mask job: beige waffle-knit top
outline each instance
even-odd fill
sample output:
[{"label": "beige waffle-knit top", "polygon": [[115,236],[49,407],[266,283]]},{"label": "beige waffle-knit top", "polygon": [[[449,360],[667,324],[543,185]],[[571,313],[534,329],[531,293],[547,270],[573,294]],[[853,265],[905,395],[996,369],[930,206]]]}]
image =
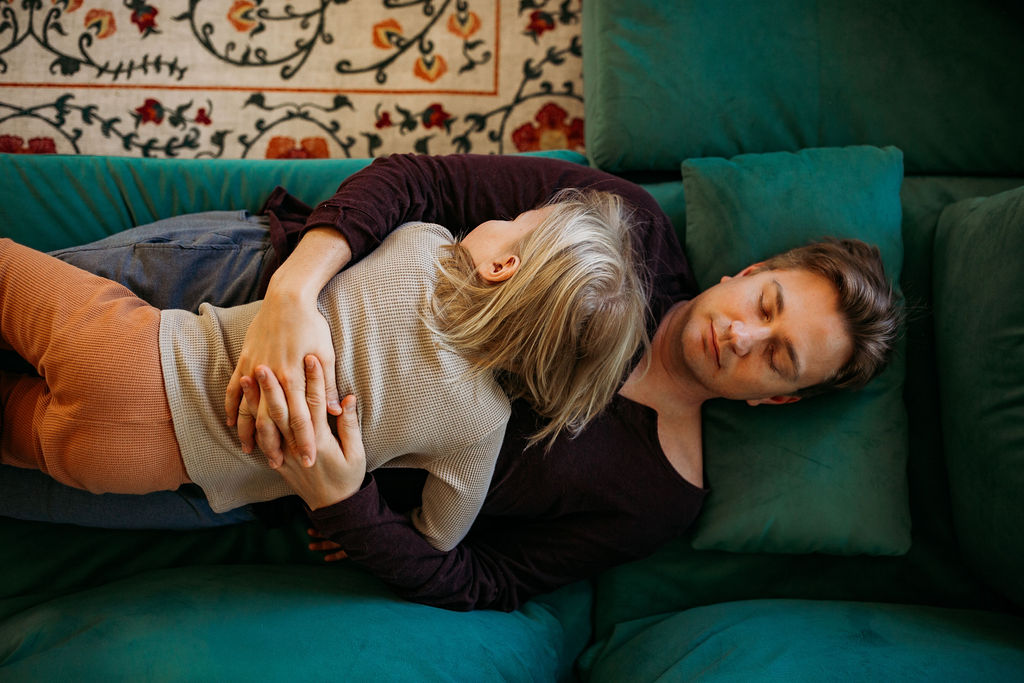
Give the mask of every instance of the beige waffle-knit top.
[{"label": "beige waffle-knit top", "polygon": [[[439,225],[416,223],[398,227],[372,254],[335,276],[322,291],[318,304],[329,324],[336,352],[337,380],[341,396],[356,394],[368,471],[380,467],[410,467],[428,470],[421,508],[412,513],[415,526],[435,547],[446,551],[456,546],[471,526],[486,494],[510,413],[509,399],[490,374],[473,374],[467,361],[442,347],[420,318],[437,278],[436,264],[442,246],[452,242],[452,235]],[[226,309],[203,304],[198,315],[178,309],[161,313],[160,344],[163,373],[175,429],[187,473],[204,491],[216,512],[292,494],[280,476],[268,467],[263,453],[243,454],[236,430],[225,426],[224,393],[239,357],[247,328],[258,311],[261,302]]]}]

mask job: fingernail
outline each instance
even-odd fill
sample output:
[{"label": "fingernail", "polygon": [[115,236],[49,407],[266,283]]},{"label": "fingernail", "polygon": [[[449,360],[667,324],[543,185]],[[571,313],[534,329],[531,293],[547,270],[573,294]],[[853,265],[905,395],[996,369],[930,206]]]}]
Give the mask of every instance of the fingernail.
[{"label": "fingernail", "polygon": [[310,369],[310,370],[314,368],[314,363],[312,358],[307,357],[304,360],[305,365],[306,369]]}]

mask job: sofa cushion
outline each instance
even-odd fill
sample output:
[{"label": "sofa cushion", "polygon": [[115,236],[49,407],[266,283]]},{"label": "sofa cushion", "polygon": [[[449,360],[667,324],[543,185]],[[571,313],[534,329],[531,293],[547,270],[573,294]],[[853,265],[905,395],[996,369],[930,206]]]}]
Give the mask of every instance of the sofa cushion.
[{"label": "sofa cushion", "polygon": [[700,0],[682,3],[659,0],[589,0],[584,4],[583,21],[587,153],[596,165],[611,171],[674,170],[682,159],[855,144],[894,144],[905,150],[908,173],[966,173],[1019,175],[1024,168],[1024,128],[1019,125],[1019,113],[1024,107],[1024,89],[1019,87],[1024,73],[1024,13],[1016,2],[971,3],[960,0],[899,0],[883,2],[795,0],[755,3],[744,0]]},{"label": "sofa cushion", "polygon": [[[887,370],[862,390],[810,398],[785,407],[749,406],[739,401],[710,401],[704,408],[705,469],[711,490],[693,540],[694,547],[742,552],[823,552],[839,554],[901,554],[910,546],[910,528],[906,476],[906,416],[902,400],[903,362],[899,355]],[[902,177],[901,153],[896,148],[850,147],[738,156],[730,160],[712,158],[689,160],[682,165],[686,213],[685,248],[702,289],[768,256],[826,237],[855,237],[879,246],[890,280],[898,281],[902,259],[900,188]]]},{"label": "sofa cushion", "polygon": [[967,199],[948,206],[941,215],[935,241],[934,278],[935,329],[945,447],[953,514],[959,540],[970,563],[993,585],[1024,606],[1024,460],[1024,290],[1020,284],[1024,271],[1024,187],[985,198]]},{"label": "sofa cushion", "polygon": [[0,547],[4,547],[3,580],[0,586],[0,679],[25,681],[134,680],[142,681],[451,680],[555,680],[567,677],[573,662],[590,638],[591,585],[580,582],[532,600],[516,612],[457,612],[411,603],[395,596],[378,580],[353,565],[327,565],[304,549],[304,519],[271,528],[255,523],[196,532],[113,531],[0,519]]},{"label": "sofa cushion", "polygon": [[607,639],[597,642],[581,659],[585,679],[594,683],[624,681],[884,681],[964,680],[979,681],[1018,680],[1024,668],[1024,619],[997,613],[903,605],[821,601],[757,600],[716,604],[619,624]]},{"label": "sofa cushion", "polygon": [[[4,236],[45,252],[98,240],[127,228],[186,213],[210,210],[237,209],[259,210],[277,184],[311,206],[332,195],[345,178],[371,163],[373,159],[265,160],[179,159],[49,155],[0,155],[0,170],[4,197],[24,197],[22,201],[0,202],[0,222]],[[585,164],[586,158],[575,152],[558,150],[533,154]]]}]

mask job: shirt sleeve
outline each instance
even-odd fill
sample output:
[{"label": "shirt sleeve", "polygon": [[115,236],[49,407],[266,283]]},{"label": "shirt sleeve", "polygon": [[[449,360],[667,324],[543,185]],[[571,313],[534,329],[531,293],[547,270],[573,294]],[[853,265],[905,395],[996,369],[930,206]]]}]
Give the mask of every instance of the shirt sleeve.
[{"label": "shirt sleeve", "polygon": [[[666,539],[662,536],[647,543],[638,540],[635,521],[624,515],[571,515],[554,518],[511,518],[504,520],[488,517],[485,524],[475,524],[465,539],[449,551],[435,549],[416,530],[409,517],[390,508],[370,474],[360,491],[343,502],[308,513],[317,532],[341,545],[350,559],[371,572],[405,599],[453,610],[493,609],[512,612],[534,596],[593,575],[606,568],[649,554]],[[616,540],[630,539],[626,544]]]},{"label": "shirt sleeve", "polygon": [[429,458],[421,466],[429,473],[423,487],[421,506],[412,513],[411,518],[414,525],[433,547],[443,550],[450,550],[457,546],[470,529],[480,510],[487,492],[496,459],[500,451],[506,426],[503,422],[498,428],[471,446],[440,458]]},{"label": "shirt sleeve", "polygon": [[348,239],[354,262],[373,250],[392,229],[411,220],[443,224],[458,238],[488,219],[510,219],[547,201],[559,190],[567,188],[595,189],[619,194],[635,209],[634,220],[636,241],[652,283],[652,310],[657,318],[669,304],[695,292],[696,285],[672,223],[646,189],[616,176],[584,165],[545,157],[502,155],[426,155],[404,154],[379,158],[343,182],[335,194],[312,209],[304,223],[304,230],[320,227],[334,227]]},{"label": "shirt sleeve", "polygon": [[[403,598],[460,611],[481,608],[513,610],[528,599],[645,553],[636,542],[625,550],[614,539],[632,538],[634,519],[586,517],[548,518],[490,515],[484,524],[476,522],[466,537],[451,550],[437,550],[418,532],[410,517],[389,507],[371,474],[361,492],[331,507],[309,512],[312,523],[321,533],[339,544],[350,558],[393,587]],[[347,179],[333,196],[312,209],[305,221],[305,230],[329,225],[347,236],[355,260],[372,250],[392,228],[412,219],[440,223],[459,236],[490,218],[511,218],[548,200],[559,188],[590,188],[620,194],[634,209],[635,239],[651,283],[651,332],[670,305],[696,293],[696,285],[670,220],[649,193],[633,183],[587,166],[538,157],[490,155],[395,155],[374,161],[370,166]]]}]

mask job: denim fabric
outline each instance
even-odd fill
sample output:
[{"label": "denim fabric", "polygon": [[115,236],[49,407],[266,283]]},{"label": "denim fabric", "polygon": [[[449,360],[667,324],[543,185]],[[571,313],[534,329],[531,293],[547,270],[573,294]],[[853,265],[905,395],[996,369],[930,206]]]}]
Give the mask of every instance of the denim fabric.
[{"label": "denim fabric", "polygon": [[137,295],[159,309],[180,308],[195,311],[203,301],[219,306],[237,305],[255,300],[264,269],[273,256],[267,219],[244,211],[214,211],[174,217],[124,231],[90,244],[51,252],[56,257],[83,269],[124,284]]},{"label": "denim fabric", "polygon": [[[53,256],[84,269],[119,282],[156,307],[196,310],[202,301],[225,307],[255,300],[264,269],[273,255],[266,219],[243,211],[214,211],[176,217],[128,230],[90,244],[52,252]],[[108,528],[184,529],[220,526],[256,519],[251,507],[245,506],[220,515],[212,512],[200,488],[193,486],[141,496],[114,494],[96,495],[62,485],[39,472],[0,465],[0,515],[28,520],[56,522]]]}]

